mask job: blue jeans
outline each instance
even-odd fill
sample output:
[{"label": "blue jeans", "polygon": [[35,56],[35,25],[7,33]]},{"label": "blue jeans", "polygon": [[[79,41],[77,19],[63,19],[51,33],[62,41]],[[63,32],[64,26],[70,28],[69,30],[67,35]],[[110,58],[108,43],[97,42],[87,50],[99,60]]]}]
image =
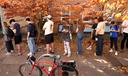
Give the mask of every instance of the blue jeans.
[{"label": "blue jeans", "polygon": [[77,53],[80,54],[81,54],[82,50],[82,46],[83,34],[82,32],[78,32],[77,35]]},{"label": "blue jeans", "polygon": [[30,37],[28,39],[28,46],[31,54],[32,52],[32,54],[35,53],[36,50],[35,39],[36,38]]},{"label": "blue jeans", "polygon": [[98,56],[102,55],[103,47],[103,35],[99,35],[95,38],[97,38],[96,43],[96,55],[98,55]]}]

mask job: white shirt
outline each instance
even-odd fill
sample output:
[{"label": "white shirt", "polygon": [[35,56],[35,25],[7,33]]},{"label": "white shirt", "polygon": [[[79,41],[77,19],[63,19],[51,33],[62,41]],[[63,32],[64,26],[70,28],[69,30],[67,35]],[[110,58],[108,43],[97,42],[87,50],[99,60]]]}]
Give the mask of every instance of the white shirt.
[{"label": "white shirt", "polygon": [[52,34],[53,32],[53,26],[54,28],[53,24],[54,26],[54,22],[50,20],[49,20],[44,24],[43,29],[44,30],[45,30],[44,36],[45,35]]},{"label": "white shirt", "polygon": [[14,30],[12,29],[14,29],[14,24],[17,22],[12,22],[10,25],[10,29]]},{"label": "white shirt", "polygon": [[126,26],[127,27],[123,28],[123,32],[126,33],[128,33],[128,20],[124,20],[122,24],[122,26]]},{"label": "white shirt", "polygon": [[98,34],[103,35],[105,31],[105,24],[106,26],[105,22],[99,22],[96,29],[96,34]]}]

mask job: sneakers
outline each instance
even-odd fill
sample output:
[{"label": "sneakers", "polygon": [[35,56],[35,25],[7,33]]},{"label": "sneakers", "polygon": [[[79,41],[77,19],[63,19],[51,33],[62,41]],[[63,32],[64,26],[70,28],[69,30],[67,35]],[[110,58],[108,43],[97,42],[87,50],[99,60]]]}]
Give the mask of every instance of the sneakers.
[{"label": "sneakers", "polygon": [[12,53],[8,52],[4,55],[12,55],[10,54]]},{"label": "sneakers", "polygon": [[71,55],[72,54],[68,54],[67,57],[70,57]]},{"label": "sneakers", "polygon": [[97,56],[95,52],[94,55],[95,56]]},{"label": "sneakers", "polygon": [[66,56],[66,54],[68,58],[69,56],[70,58],[71,54],[65,53],[62,55]]},{"label": "sneakers", "polygon": [[31,52],[27,54],[29,57],[32,57],[33,55]]},{"label": "sneakers", "polygon": [[115,53],[116,57],[118,54],[117,50]]},{"label": "sneakers", "polygon": [[[115,53],[116,57],[118,54],[118,52],[116,50]],[[114,51],[111,49],[108,51],[111,53]]]},{"label": "sneakers", "polygon": [[92,50],[92,47],[90,46],[85,49],[89,50]]},{"label": "sneakers", "polygon": [[18,53],[18,56],[21,56],[22,54],[23,53]]},{"label": "sneakers", "polygon": [[65,55],[67,55],[67,53],[62,54]]},{"label": "sneakers", "polygon": [[111,53],[114,51],[111,49],[108,51]]},{"label": "sneakers", "polygon": [[[117,50],[116,52],[115,50],[115,56],[119,55],[118,54]],[[111,53],[114,51],[111,49],[108,51]]]},{"label": "sneakers", "polygon": [[14,53],[14,50],[11,50],[11,53]]}]

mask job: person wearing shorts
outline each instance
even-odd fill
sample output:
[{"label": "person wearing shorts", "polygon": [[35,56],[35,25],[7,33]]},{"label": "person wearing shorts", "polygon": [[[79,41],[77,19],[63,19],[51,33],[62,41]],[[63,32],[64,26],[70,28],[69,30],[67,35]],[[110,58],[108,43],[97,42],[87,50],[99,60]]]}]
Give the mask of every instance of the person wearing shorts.
[{"label": "person wearing shorts", "polygon": [[47,21],[44,25],[42,30],[44,30],[45,31],[44,36],[45,34],[46,47],[47,53],[54,53],[53,46],[54,39],[53,34],[53,29],[54,25],[53,27],[54,23],[51,19],[51,15],[48,15],[47,17]]},{"label": "person wearing shorts", "polygon": [[87,48],[87,50],[91,50],[95,42],[95,38],[96,36],[95,35],[96,29],[98,22],[98,20],[96,16],[94,19],[94,23],[92,27],[91,38],[90,44]]},{"label": "person wearing shorts", "polygon": [[49,44],[54,42],[53,35],[54,34],[48,34],[50,35],[46,35],[45,38],[46,44]]}]

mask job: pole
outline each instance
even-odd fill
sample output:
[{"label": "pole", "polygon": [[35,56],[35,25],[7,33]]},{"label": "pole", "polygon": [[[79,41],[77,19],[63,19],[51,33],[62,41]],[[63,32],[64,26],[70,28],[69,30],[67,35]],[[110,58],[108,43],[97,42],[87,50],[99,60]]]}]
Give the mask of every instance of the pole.
[{"label": "pole", "polygon": [[4,19],[3,10],[5,9],[0,6],[0,15],[2,28],[3,35],[5,32],[4,26],[3,23]]},{"label": "pole", "polygon": [[[0,6],[0,16],[2,28],[2,33],[5,34],[6,34],[6,32],[3,24],[4,18],[3,10],[5,9]],[[1,50],[5,50],[5,43],[4,45],[0,50],[1,52]]]}]

